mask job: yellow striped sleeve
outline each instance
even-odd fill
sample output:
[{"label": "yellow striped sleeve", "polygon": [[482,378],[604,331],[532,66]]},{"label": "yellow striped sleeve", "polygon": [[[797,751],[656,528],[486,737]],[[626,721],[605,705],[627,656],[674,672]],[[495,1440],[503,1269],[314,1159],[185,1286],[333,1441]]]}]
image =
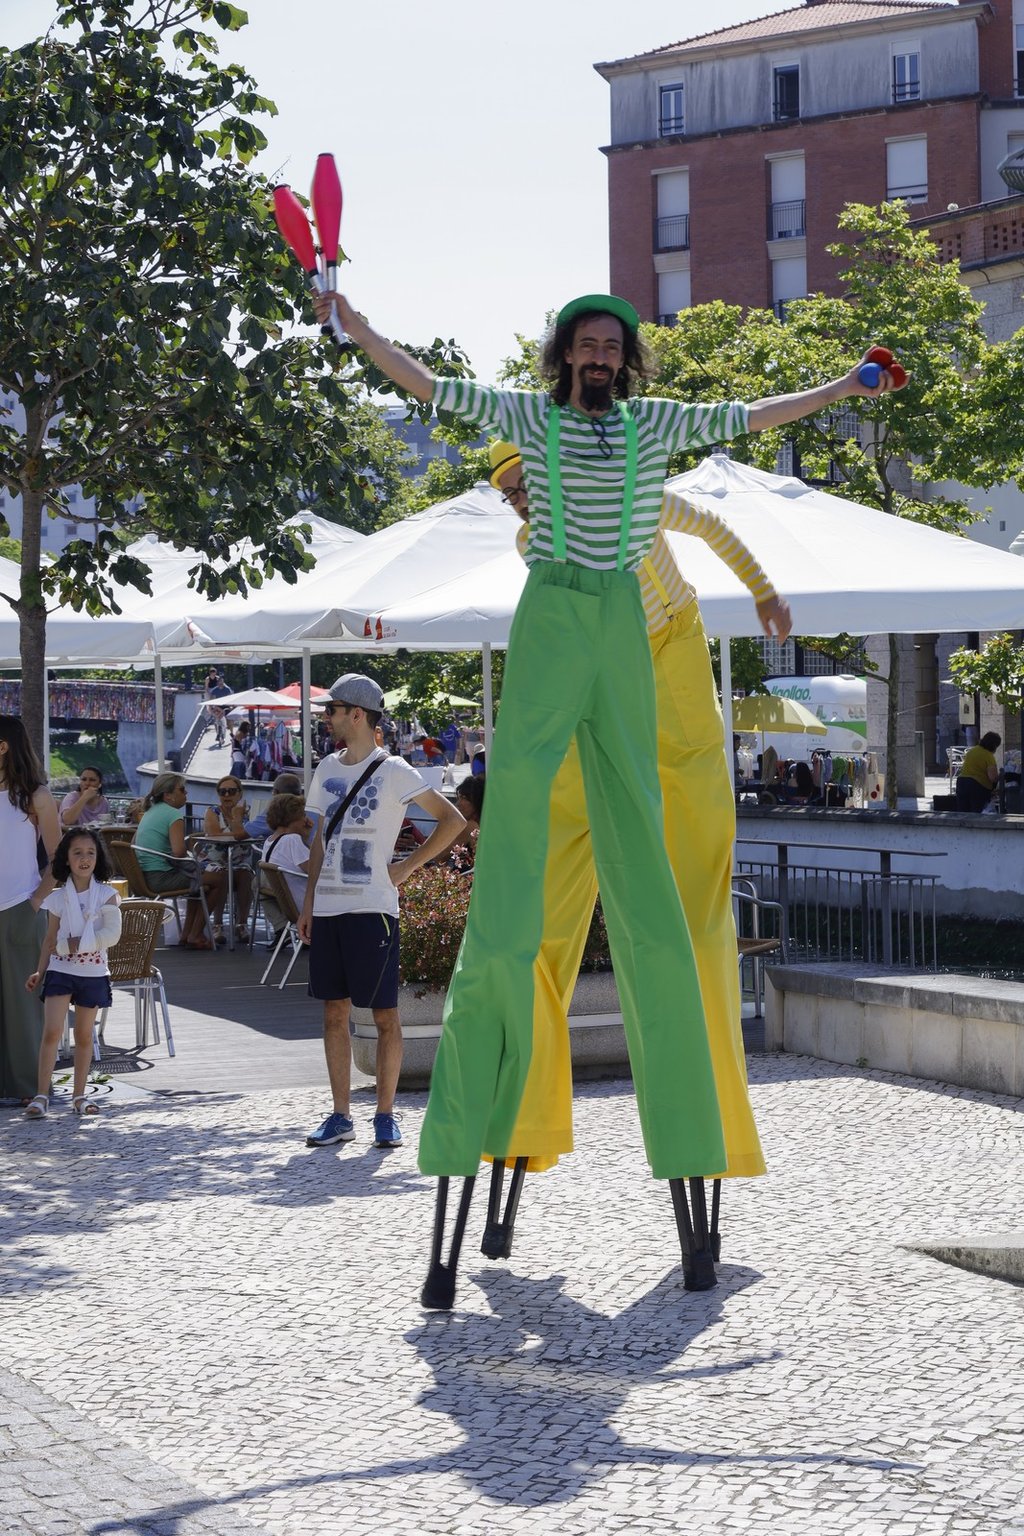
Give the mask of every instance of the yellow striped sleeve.
[{"label": "yellow striped sleeve", "polygon": [[746,546],[718,515],[695,505],[677,492],[666,492],[662,504],[660,529],[685,533],[701,538],[747,587],[757,603],[777,596],[776,589]]}]

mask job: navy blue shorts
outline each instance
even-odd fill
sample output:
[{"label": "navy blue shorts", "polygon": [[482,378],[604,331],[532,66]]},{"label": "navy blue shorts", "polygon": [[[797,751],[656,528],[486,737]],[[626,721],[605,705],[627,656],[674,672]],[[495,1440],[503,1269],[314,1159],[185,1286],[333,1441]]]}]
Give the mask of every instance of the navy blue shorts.
[{"label": "navy blue shorts", "polygon": [[389,914],[359,912],[312,918],[309,958],[309,995],[322,1001],[350,999],[356,1007],[386,1009],[397,1008],[399,980],[399,919]]},{"label": "navy blue shorts", "polygon": [[48,969],[44,977],[40,995],[42,999],[52,996],[68,997],[75,1006],[101,1009],[112,1005],[112,990],[109,976],[97,975],[74,975],[68,972]]}]

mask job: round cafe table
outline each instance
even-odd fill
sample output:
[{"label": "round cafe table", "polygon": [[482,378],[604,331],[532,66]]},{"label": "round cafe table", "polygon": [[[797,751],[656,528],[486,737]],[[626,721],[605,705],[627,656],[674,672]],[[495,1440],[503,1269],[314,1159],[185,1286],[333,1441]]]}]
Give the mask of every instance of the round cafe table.
[{"label": "round cafe table", "polygon": [[234,885],[235,867],[240,855],[249,851],[260,840],[248,837],[241,839],[228,835],[193,834],[188,840],[194,849],[220,850],[225,854],[228,879],[227,908],[229,919],[227,926],[227,948],[233,952],[235,946],[235,916]]}]

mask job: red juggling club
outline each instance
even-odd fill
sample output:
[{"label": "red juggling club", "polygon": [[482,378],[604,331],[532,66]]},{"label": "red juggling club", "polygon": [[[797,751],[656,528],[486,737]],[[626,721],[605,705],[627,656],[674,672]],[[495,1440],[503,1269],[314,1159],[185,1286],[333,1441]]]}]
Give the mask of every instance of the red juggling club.
[{"label": "red juggling club", "polygon": [[332,290],[336,287],[338,254],[342,208],[342,189],[334,157],[329,153],[322,153],[318,156],[312,184],[311,199],[325,268],[324,275],[328,289]]},{"label": "red juggling club", "polygon": [[[282,236],[306,273],[312,290],[316,293],[324,292],[324,283],[319,271],[312,234],[307,215],[290,187],[282,184],[273,188],[273,197],[275,218]],[[336,312],[332,309],[329,326],[323,328],[325,334],[332,334],[340,345],[348,340]]]}]

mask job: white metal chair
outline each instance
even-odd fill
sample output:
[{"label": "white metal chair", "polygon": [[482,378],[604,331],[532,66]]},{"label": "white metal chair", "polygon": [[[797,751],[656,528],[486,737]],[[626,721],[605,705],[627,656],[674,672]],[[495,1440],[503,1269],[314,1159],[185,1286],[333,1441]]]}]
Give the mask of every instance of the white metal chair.
[{"label": "white metal chair", "polygon": [[[756,1016],[763,1012],[764,964],[769,957],[778,956],[784,964],[788,962],[788,955],[785,914],[782,904],[761,898],[755,881],[749,878],[733,875],[732,894],[736,916],[738,960],[741,972],[745,961],[749,961]],[[774,931],[766,931],[765,922],[769,917]]]},{"label": "white metal chair", "polygon": [[259,865],[259,880],[263,892],[272,899],[286,920],[260,983],[265,985],[287,939],[291,945],[291,955],[283,975],[278,985],[278,990],[283,990],[299,955],[304,947],[298,933],[299,913],[284,873],[278,866],[262,861]]},{"label": "white metal chair", "polygon": [[[150,1017],[152,1021],[152,1043],[160,1044],[158,1005],[162,1012],[168,1055],[173,1058],[175,1050],[170,1017],[162,975],[152,960],[166,916],[166,908],[161,901],[129,900],[121,904],[122,930],[119,942],[108,951],[111,986],[133,988],[135,1000],[136,1049],[142,1049],[150,1043]],[[98,1037],[102,1041],[108,1010],[104,1008],[99,1017]]]}]

